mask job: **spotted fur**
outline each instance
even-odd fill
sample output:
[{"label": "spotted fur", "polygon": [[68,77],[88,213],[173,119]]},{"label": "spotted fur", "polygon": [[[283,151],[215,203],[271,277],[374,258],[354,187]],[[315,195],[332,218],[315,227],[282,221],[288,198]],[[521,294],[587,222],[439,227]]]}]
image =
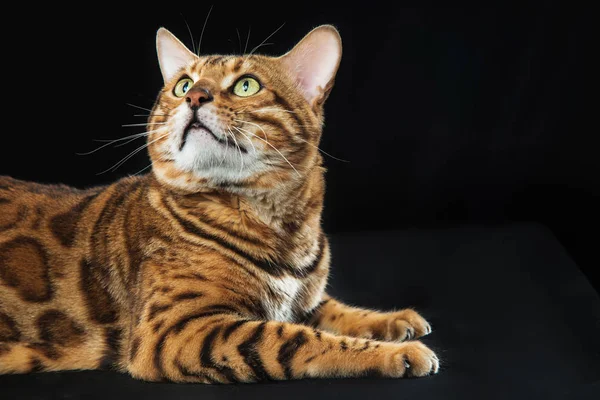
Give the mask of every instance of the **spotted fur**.
[{"label": "spotted fur", "polygon": [[[384,313],[346,306],[324,293],[331,261],[328,240],[321,228],[325,171],[317,147],[321,137],[324,102],[332,88],[341,53],[341,41],[333,26],[316,28],[288,54],[278,58],[257,55],[233,56],[195,56],[165,30],[158,31],[158,48],[165,84],[148,119],[148,145],[153,167],[149,175],[125,178],[109,186],[85,190],[26,182],[0,176],[0,374],[82,369],[115,369],[149,381],[223,383],[325,377],[348,377],[375,374],[388,377],[421,376],[438,371],[439,361],[429,348],[414,339],[431,332],[429,324],[413,310]],[[262,88],[255,96],[238,98],[230,89],[244,75],[260,80]],[[174,95],[174,86],[185,76],[193,82],[184,98]]]}]

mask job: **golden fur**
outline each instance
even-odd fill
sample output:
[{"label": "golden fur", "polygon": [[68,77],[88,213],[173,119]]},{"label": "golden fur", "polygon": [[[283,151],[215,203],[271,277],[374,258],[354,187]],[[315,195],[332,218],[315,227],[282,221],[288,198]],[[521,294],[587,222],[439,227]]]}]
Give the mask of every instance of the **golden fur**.
[{"label": "golden fur", "polygon": [[[148,122],[148,150],[154,165],[150,175],[123,179],[109,186],[83,190],[18,181],[8,177],[0,177],[0,373],[114,368],[144,380],[219,383],[323,377],[361,376],[372,373],[388,377],[421,376],[438,372],[439,362],[433,351],[414,339],[432,332],[428,323],[413,310],[384,313],[349,307],[325,295],[330,259],[328,241],[320,226],[324,189],[324,170],[319,150],[324,102],[332,87],[337,63],[328,61],[333,72],[326,84],[305,90],[288,65],[291,57],[304,57],[310,52],[294,50],[280,59],[258,55],[195,57],[164,83]],[[184,168],[178,152],[196,145],[174,134],[193,89],[211,93],[210,104],[199,107],[211,112],[208,122],[231,132],[222,137],[222,167],[215,159],[202,168]],[[238,99],[227,87],[246,73],[258,78],[263,86],[259,95]],[[316,46],[325,40],[330,49],[341,48],[337,30],[326,25],[313,31],[298,47]],[[195,83],[185,99],[173,96],[173,88],[184,75]],[[163,30],[164,43],[185,56],[185,51]],[[231,169],[238,151],[242,167],[239,173]],[[187,140],[206,140],[202,132]],[[162,65],[165,76],[169,65]]]}]

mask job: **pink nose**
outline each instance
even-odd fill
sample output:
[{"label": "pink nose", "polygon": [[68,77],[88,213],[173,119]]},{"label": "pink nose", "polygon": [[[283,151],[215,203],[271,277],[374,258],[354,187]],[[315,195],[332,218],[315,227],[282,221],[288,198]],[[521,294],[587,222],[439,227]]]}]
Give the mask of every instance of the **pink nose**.
[{"label": "pink nose", "polygon": [[213,100],[213,96],[211,94],[209,90],[201,87],[193,87],[187,92],[186,97],[186,101],[192,109],[196,109],[200,107],[204,103],[209,102]]}]

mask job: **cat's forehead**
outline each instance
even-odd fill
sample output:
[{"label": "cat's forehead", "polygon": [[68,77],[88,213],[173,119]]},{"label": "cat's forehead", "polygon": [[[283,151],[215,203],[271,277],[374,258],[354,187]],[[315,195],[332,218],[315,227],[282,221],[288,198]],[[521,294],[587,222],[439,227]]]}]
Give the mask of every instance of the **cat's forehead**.
[{"label": "cat's forehead", "polygon": [[199,57],[196,61],[189,65],[185,72],[194,80],[209,79],[227,85],[231,84],[240,76],[246,74],[253,74],[270,75],[273,66],[268,57],[260,57],[255,56],[251,57],[228,55],[213,55]]}]

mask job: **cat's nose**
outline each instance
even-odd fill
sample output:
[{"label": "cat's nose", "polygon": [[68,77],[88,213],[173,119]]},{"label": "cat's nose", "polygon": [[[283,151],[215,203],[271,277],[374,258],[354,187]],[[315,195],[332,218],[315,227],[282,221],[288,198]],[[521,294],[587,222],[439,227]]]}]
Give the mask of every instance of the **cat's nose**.
[{"label": "cat's nose", "polygon": [[205,88],[201,87],[194,86],[187,92],[186,97],[186,101],[192,109],[197,109],[204,103],[212,101],[213,97],[209,90]]}]

